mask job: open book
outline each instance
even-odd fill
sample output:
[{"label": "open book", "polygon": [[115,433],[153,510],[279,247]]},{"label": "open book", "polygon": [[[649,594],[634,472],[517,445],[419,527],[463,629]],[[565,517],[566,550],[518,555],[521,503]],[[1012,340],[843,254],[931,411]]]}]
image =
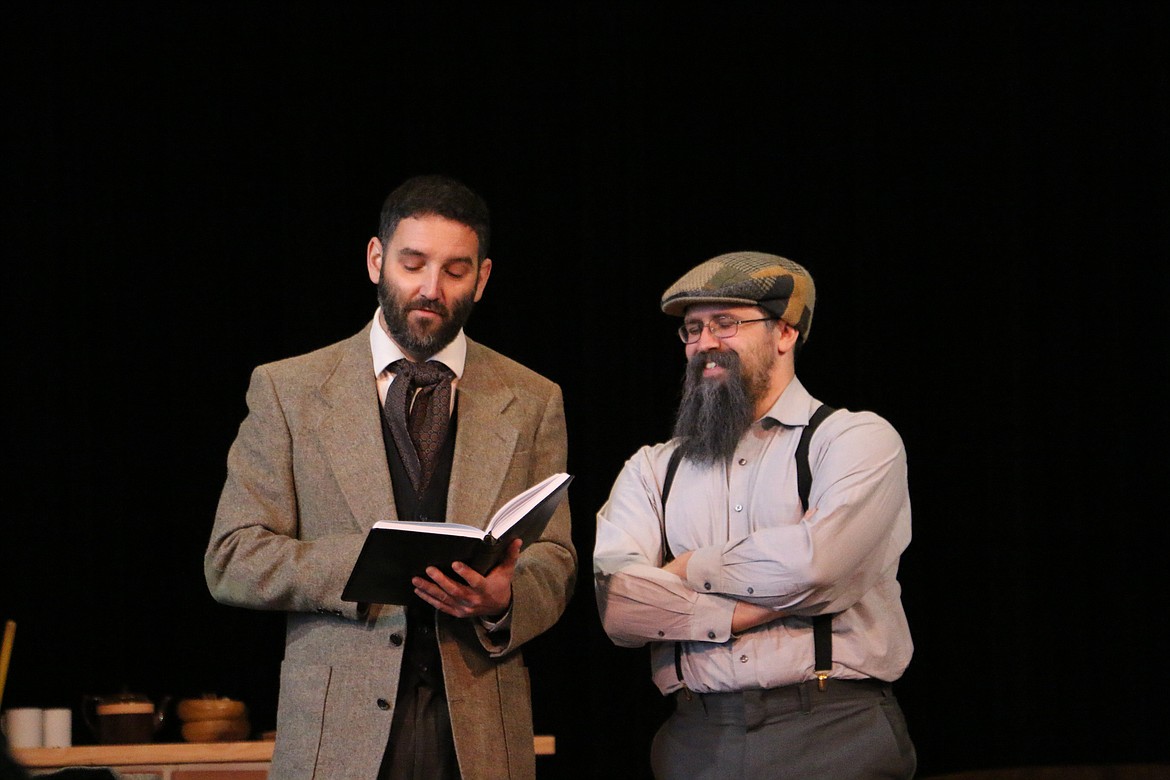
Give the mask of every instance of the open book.
[{"label": "open book", "polygon": [[424,575],[427,566],[435,566],[457,581],[459,577],[451,571],[450,563],[462,561],[483,575],[501,560],[513,539],[521,538],[524,547],[539,538],[565,495],[573,476],[558,472],[510,499],[495,513],[484,529],[457,523],[379,521],[370,529],[341,597],[345,601],[392,604],[406,604],[415,598],[411,577]]}]

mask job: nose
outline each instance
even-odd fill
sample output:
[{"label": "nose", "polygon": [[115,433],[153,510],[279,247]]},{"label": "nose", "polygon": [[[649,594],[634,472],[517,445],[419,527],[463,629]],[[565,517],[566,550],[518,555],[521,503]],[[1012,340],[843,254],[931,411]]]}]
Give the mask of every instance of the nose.
[{"label": "nose", "polygon": [[722,346],[722,340],[714,336],[708,327],[704,326],[700,332],[697,344],[699,351],[718,351]]},{"label": "nose", "polygon": [[439,281],[440,270],[435,268],[429,268],[423,273],[418,292],[420,296],[430,300],[437,300],[440,295],[440,279]]}]

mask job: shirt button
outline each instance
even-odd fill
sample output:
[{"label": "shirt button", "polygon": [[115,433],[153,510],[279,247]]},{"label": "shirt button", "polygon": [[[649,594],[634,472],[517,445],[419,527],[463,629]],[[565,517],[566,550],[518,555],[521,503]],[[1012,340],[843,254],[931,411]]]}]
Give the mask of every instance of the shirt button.
[{"label": "shirt button", "polygon": [[660,630],[656,634],[660,637],[664,637],[664,631]]},{"label": "shirt button", "polygon": [[713,639],[712,640],[716,638],[716,636],[715,632],[711,631],[709,631],[707,635],[709,639]]},{"label": "shirt button", "polygon": [[393,633],[389,638],[392,645],[397,646],[401,646],[403,643],[403,636],[399,633]]},{"label": "shirt button", "polygon": [[741,655],[739,659],[741,663],[747,663],[748,659],[748,655]]},{"label": "shirt button", "polygon": [[389,702],[385,699],[379,698],[376,702],[377,707],[382,710],[389,710],[390,706]]},{"label": "shirt button", "polygon": [[750,594],[754,594],[754,588],[750,587],[747,588],[747,592],[750,596]]},{"label": "shirt button", "polygon": [[711,583],[707,582],[704,583],[704,587],[707,591],[712,589],[712,587]]},{"label": "shirt button", "polygon": [[739,465],[746,465],[748,461],[744,458],[740,458],[738,461]]},{"label": "shirt button", "polygon": [[743,508],[741,504],[736,504],[734,508],[736,512],[738,512],[742,511],[742,507]]}]

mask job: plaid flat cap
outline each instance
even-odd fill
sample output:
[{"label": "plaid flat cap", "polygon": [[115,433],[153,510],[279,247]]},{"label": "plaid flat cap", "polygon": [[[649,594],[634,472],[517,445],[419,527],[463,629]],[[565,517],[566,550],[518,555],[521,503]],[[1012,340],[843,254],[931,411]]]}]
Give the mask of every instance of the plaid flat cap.
[{"label": "plaid flat cap", "polygon": [[662,297],[661,308],[667,315],[682,316],[688,306],[699,304],[722,303],[758,306],[797,329],[803,343],[809,336],[815,300],[815,287],[812,277],[803,266],[780,256],[756,252],[732,252],[715,257],[693,268],[668,288]]}]

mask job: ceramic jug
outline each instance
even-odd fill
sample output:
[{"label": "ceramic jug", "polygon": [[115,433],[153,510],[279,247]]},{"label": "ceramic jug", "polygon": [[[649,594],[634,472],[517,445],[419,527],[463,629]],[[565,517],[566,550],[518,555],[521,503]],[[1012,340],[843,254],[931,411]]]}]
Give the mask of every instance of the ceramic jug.
[{"label": "ceramic jug", "polygon": [[138,744],[151,742],[164,723],[166,708],[172,698],[167,696],[157,705],[144,695],[133,693],[122,693],[106,696],[84,695],[81,710],[84,719],[100,744]]}]

